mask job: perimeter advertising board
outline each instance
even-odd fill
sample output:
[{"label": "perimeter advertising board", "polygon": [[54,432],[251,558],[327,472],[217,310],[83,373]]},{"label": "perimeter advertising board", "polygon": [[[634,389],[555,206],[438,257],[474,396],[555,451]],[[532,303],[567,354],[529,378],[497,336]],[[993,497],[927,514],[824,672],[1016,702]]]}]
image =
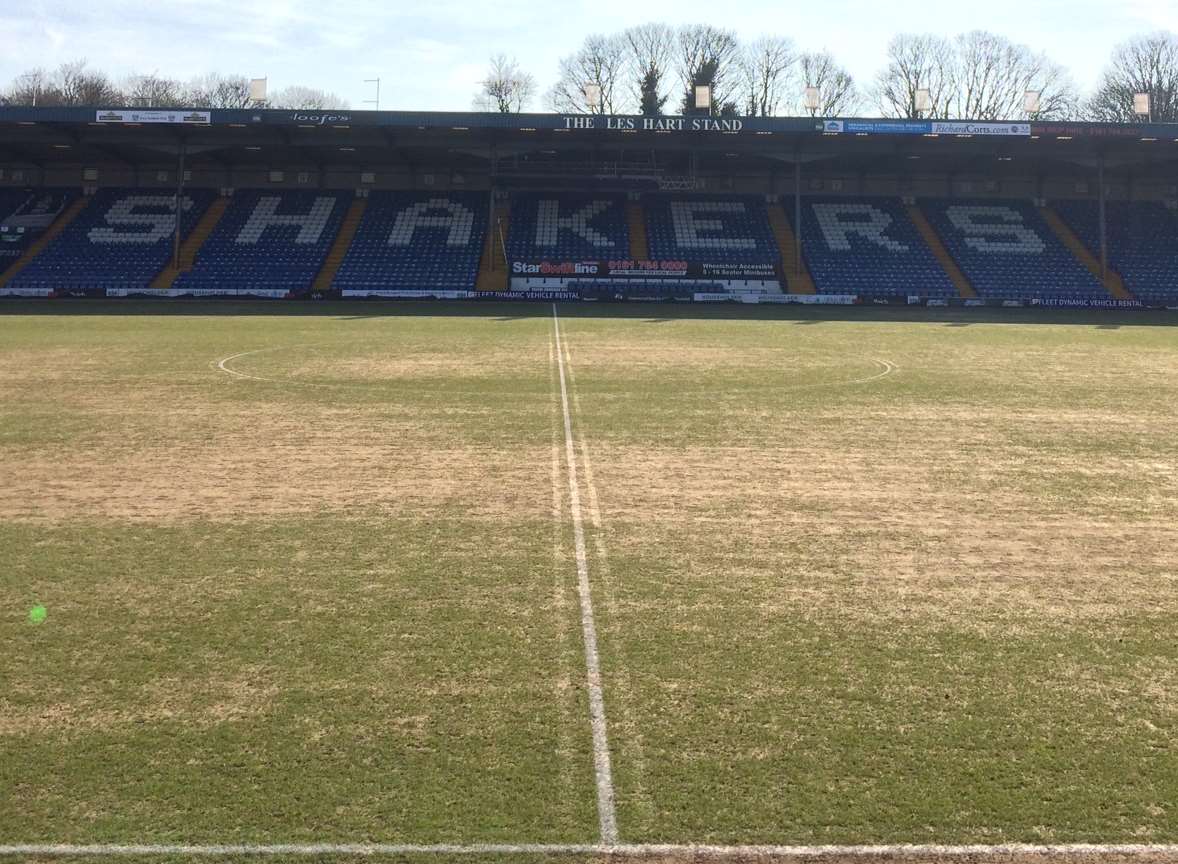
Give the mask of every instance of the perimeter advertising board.
[{"label": "perimeter advertising board", "polygon": [[513,261],[511,273],[513,277],[545,279],[632,280],[641,279],[778,281],[781,275],[777,266],[763,263],[717,263],[673,261],[615,260],[609,261],[549,262],[525,261]]},{"label": "perimeter advertising board", "polygon": [[905,120],[889,121],[829,120],[824,122],[822,128],[825,133],[836,134],[960,135],[998,137],[1029,137],[1031,133],[1031,124],[1022,122],[938,121],[911,121]]}]

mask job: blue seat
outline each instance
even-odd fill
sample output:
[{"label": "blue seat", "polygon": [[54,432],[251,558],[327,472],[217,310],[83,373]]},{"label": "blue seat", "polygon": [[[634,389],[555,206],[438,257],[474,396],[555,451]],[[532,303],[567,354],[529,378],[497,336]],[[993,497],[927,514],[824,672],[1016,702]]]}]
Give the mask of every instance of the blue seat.
[{"label": "blue seat", "polygon": [[507,258],[512,261],[572,262],[586,260],[612,260],[628,258],[630,241],[624,201],[622,196],[545,193],[525,193],[512,195],[510,227],[506,239]]},{"label": "blue seat", "polygon": [[802,208],[802,233],[804,257],[818,293],[855,294],[862,296],[946,298],[957,295],[955,287],[925,242],[899,199],[883,197],[859,198],[805,198]]},{"label": "blue seat", "polygon": [[928,199],[921,202],[921,206],[957,264],[981,297],[1002,300],[1107,300],[1110,296],[1099,282],[1058,239],[1031,201],[1007,200]]},{"label": "blue seat", "polygon": [[319,272],[340,229],[352,193],[320,190],[237,190],[214,230],[200,250],[192,270],[180,275],[173,286],[178,289],[251,291],[284,291],[297,294],[308,291]]},{"label": "blue seat", "polygon": [[698,196],[658,194],[644,197],[649,248],[652,260],[683,261],[694,263],[727,264],[762,264],[777,266],[780,262],[780,252],[769,223],[767,207],[763,196]]},{"label": "blue seat", "polygon": [[0,274],[8,269],[24,254],[27,249],[80,194],[78,189],[48,188],[44,189],[0,189]]},{"label": "blue seat", "polygon": [[[1123,279],[1128,290],[1146,305],[1178,306],[1178,213],[1159,202],[1106,201],[1106,231],[1109,264]],[[1053,201],[1053,208],[1094,256],[1100,256],[1099,203],[1093,200]]]},{"label": "blue seat", "polygon": [[[97,193],[85,208],[42,253],[14,278],[12,286],[72,290],[144,290],[168,263],[172,255],[175,229],[175,192],[157,190],[105,189]],[[181,200],[181,235],[189,234],[215,196],[211,190],[187,190]]]},{"label": "blue seat", "polygon": [[472,290],[475,284],[488,224],[489,196],[485,193],[455,192],[441,193],[393,192],[372,192],[363,219],[332,285],[337,289],[356,294],[377,290],[404,290],[427,291]]}]

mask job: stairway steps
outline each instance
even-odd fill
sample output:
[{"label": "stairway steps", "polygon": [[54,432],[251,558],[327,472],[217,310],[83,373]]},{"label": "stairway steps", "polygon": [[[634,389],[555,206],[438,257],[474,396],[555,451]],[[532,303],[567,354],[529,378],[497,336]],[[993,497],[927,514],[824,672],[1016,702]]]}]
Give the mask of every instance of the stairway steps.
[{"label": "stairway steps", "polygon": [[367,209],[367,199],[356,198],[350,204],[339,231],[312,286],[314,292],[330,291],[341,265],[347,256]]},{"label": "stairway steps", "polygon": [[645,261],[650,259],[649,240],[643,207],[639,201],[630,201],[627,205],[627,219],[629,231],[630,254],[631,260]]},{"label": "stairway steps", "polygon": [[0,287],[7,285],[18,273],[26,267],[50,245],[85,209],[91,203],[91,198],[84,196],[71,203],[58,217],[25,251],[23,255],[8,268],[4,273],[0,273]]},{"label": "stairway steps", "polygon": [[768,207],[769,219],[774,238],[778,244],[784,276],[788,293],[799,294],[816,294],[817,290],[803,258],[800,262],[797,257],[797,239],[781,204],[776,202]]},{"label": "stairway steps", "polygon": [[495,207],[492,220],[486,236],[475,287],[475,291],[503,291],[507,289],[509,279],[504,249],[510,226],[510,206],[506,203],[501,203]]},{"label": "stairway steps", "polygon": [[968,299],[977,298],[977,292],[953,259],[939,236],[922,211],[915,205],[909,205],[905,208],[910,219],[958,292],[959,297]]},{"label": "stairway steps", "polygon": [[[1040,207],[1040,213],[1057,238],[1073,255],[1097,280],[1101,281],[1101,263],[1065,222],[1051,207]],[[1106,269],[1103,285],[1114,299],[1130,300],[1135,299],[1124,283],[1123,278],[1110,267]]]},{"label": "stairway steps", "polygon": [[220,196],[212,202],[188,237],[183,240],[179,253],[179,268],[170,263],[153,279],[150,287],[155,290],[166,290],[172,288],[180,273],[191,271],[195,265],[197,255],[224,215],[231,200],[228,196]]}]

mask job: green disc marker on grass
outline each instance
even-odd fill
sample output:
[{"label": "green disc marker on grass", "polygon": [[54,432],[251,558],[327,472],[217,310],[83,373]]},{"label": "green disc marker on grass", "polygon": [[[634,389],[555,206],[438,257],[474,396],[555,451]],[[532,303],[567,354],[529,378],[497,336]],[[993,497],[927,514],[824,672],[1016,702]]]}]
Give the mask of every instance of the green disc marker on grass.
[{"label": "green disc marker on grass", "polygon": [[47,619],[47,609],[43,606],[39,605],[32,608],[28,614],[28,619],[31,624],[36,625],[42,624]]}]

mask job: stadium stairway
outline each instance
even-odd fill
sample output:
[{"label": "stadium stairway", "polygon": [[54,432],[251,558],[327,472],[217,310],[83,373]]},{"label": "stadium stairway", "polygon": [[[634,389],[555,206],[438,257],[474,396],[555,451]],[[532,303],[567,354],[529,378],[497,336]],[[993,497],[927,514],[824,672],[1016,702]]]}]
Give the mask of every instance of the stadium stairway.
[{"label": "stadium stairway", "polygon": [[[1101,267],[1099,261],[1072,230],[1052,208],[1045,206],[1038,209],[1055,236],[1097,280],[1101,281]],[[1133,296],[1128,290],[1122,277],[1109,266],[1106,273],[1103,285],[1114,299],[1133,300]]]},{"label": "stadium stairway", "polygon": [[221,196],[213,201],[189,236],[183,240],[179,252],[179,267],[169,263],[155,278],[149,286],[154,290],[166,290],[172,288],[180,273],[192,270],[198,253],[223,216],[231,200],[229,196]]},{"label": "stadium stairway", "polygon": [[641,202],[632,200],[627,203],[627,217],[630,245],[629,253],[632,260],[641,261],[646,261],[650,259],[649,242],[647,232],[645,214]]},{"label": "stadium stairway", "polygon": [[475,289],[477,291],[503,291],[508,289],[508,267],[505,255],[505,246],[510,227],[510,206],[504,202],[495,206],[492,221],[485,239]]},{"label": "stadium stairway", "polygon": [[976,291],[951,256],[940,237],[919,207],[915,205],[907,205],[906,210],[911,221],[916,227],[924,241],[942,267],[962,298],[970,299],[978,296]]},{"label": "stadium stairway", "polygon": [[799,294],[817,294],[815,285],[803,259],[799,262],[797,258],[797,248],[795,235],[783,207],[779,202],[768,207],[770,225],[780,252],[783,271],[787,284],[788,293]]},{"label": "stadium stairway", "polygon": [[312,290],[318,292],[327,291],[331,289],[338,271],[351,247],[367,208],[367,199],[356,198],[350,204],[337,235],[320,270],[313,283]]},{"label": "stadium stairway", "polygon": [[75,200],[28,248],[23,255],[12,264],[7,270],[0,274],[0,287],[4,287],[23,269],[47,248],[65,228],[80,215],[92,200],[89,196],[82,196]]}]

